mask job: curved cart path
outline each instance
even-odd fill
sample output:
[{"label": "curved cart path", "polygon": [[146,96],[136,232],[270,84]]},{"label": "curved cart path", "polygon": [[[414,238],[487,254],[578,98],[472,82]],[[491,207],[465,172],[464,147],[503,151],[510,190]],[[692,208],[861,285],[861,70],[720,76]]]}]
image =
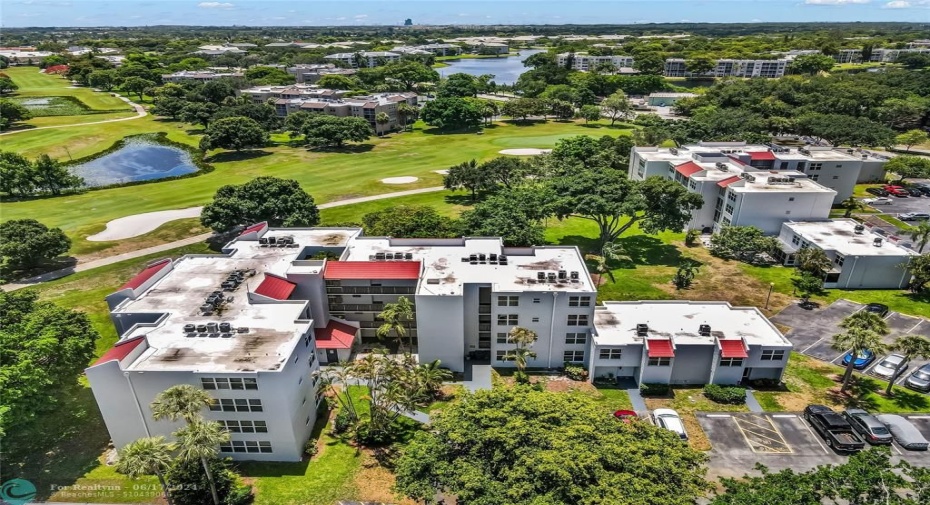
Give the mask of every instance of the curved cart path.
[{"label": "curved cart path", "polygon": [[111,119],[92,122],[49,126],[30,128],[1,133],[0,136],[46,129],[52,129],[85,126],[98,124],[125,121],[138,119],[148,115],[147,111],[140,105],[133,102],[127,98],[120,95],[116,96],[131,106],[135,110],[136,115],[132,117]]}]

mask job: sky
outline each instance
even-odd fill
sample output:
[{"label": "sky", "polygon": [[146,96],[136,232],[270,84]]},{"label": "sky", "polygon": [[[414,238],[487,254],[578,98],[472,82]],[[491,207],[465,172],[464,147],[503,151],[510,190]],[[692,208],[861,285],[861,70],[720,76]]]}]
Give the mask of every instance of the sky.
[{"label": "sky", "polygon": [[340,0],[224,0],[218,1],[172,0],[1,0],[0,5],[0,27],[42,26],[47,27],[179,25],[258,26],[401,25],[406,17],[416,24],[615,24],[693,22],[793,22],[901,21],[930,23],[930,0],[561,0],[498,0],[494,1],[434,0],[372,0],[362,1]]}]

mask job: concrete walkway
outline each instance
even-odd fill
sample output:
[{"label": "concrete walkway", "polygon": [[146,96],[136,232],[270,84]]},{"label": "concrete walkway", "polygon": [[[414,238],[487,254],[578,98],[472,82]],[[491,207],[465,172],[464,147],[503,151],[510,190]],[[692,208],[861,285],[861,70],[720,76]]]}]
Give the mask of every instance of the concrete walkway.
[{"label": "concrete walkway", "polygon": [[632,410],[640,414],[648,412],[648,409],[638,387],[630,388],[626,390],[628,394],[631,404],[633,408]]},{"label": "concrete walkway", "polygon": [[[119,262],[170,250],[204,241],[211,237],[213,233],[206,233],[180,240],[100,259],[84,262],[79,257],[76,266],[50,272],[20,281],[17,283],[0,286],[3,291],[13,291],[49,281],[61,278],[74,273],[93,269]],[[444,189],[443,187],[431,187],[383,194],[336,201],[319,205],[318,207],[323,209],[403,196],[440,191]],[[488,373],[488,382],[491,377]]]},{"label": "concrete walkway", "polygon": [[[466,380],[460,383],[471,392],[475,392],[482,389],[492,389],[492,381],[491,376],[492,369],[491,365],[470,365],[466,362]],[[471,373],[469,374],[469,369]]]},{"label": "concrete walkway", "polygon": [[130,117],[104,120],[92,122],[72,124],[39,127],[33,128],[23,129],[2,133],[0,133],[0,136],[47,129],[51,129],[86,126],[99,124],[126,121],[138,119],[148,115],[147,111],[140,105],[135,103],[124,96],[113,94],[118,98],[130,105],[137,114]]},{"label": "concrete walkway", "polygon": [[430,422],[430,418],[428,414],[420,411],[415,410],[413,411],[399,411],[399,414],[422,424],[427,424]]},{"label": "concrete walkway", "polygon": [[765,411],[758,402],[753,393],[752,389],[746,389],[746,404],[750,411],[754,413],[761,413]]}]

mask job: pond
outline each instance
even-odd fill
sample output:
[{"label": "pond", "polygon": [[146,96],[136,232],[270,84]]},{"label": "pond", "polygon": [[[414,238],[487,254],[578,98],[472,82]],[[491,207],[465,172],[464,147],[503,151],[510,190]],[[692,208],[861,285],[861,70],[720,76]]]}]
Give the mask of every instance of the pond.
[{"label": "pond", "polygon": [[174,147],[162,145],[151,141],[141,140],[129,140],[124,146],[113,152],[79,165],[68,167],[72,173],[83,178],[87,186],[100,186],[139,181],[151,180],[183,175],[196,172],[198,169],[187,151]]},{"label": "pond", "polygon": [[528,69],[522,63],[528,56],[544,51],[540,50],[520,50],[518,56],[495,58],[467,58],[456,60],[443,61],[449,66],[438,69],[439,74],[443,77],[456,73],[464,73],[477,76],[487,74],[495,75],[493,81],[498,84],[505,84],[510,85],[516,82],[517,78]]}]

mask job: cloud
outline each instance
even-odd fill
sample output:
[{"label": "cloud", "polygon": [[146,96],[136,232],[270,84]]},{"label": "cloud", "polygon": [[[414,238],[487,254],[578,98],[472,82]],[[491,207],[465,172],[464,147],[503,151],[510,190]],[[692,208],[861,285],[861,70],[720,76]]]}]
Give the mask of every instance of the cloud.
[{"label": "cloud", "polygon": [[892,1],[885,4],[883,8],[893,9],[906,8],[910,8],[911,6],[910,2],[906,1]]},{"label": "cloud", "polygon": [[930,0],[897,0],[895,1],[891,1],[886,3],[882,8],[889,9],[894,9],[917,8],[930,8]]},{"label": "cloud", "polygon": [[213,9],[211,8],[229,9],[234,7],[234,4],[226,2],[200,2],[197,6],[201,8],[206,8]]},{"label": "cloud", "polygon": [[368,15],[366,14],[362,14],[358,15],[356,15],[355,14],[354,19],[364,19],[368,17]]},{"label": "cloud", "polygon": [[867,4],[871,2],[871,0],[805,0],[804,4],[813,5],[837,5],[860,4]]}]

